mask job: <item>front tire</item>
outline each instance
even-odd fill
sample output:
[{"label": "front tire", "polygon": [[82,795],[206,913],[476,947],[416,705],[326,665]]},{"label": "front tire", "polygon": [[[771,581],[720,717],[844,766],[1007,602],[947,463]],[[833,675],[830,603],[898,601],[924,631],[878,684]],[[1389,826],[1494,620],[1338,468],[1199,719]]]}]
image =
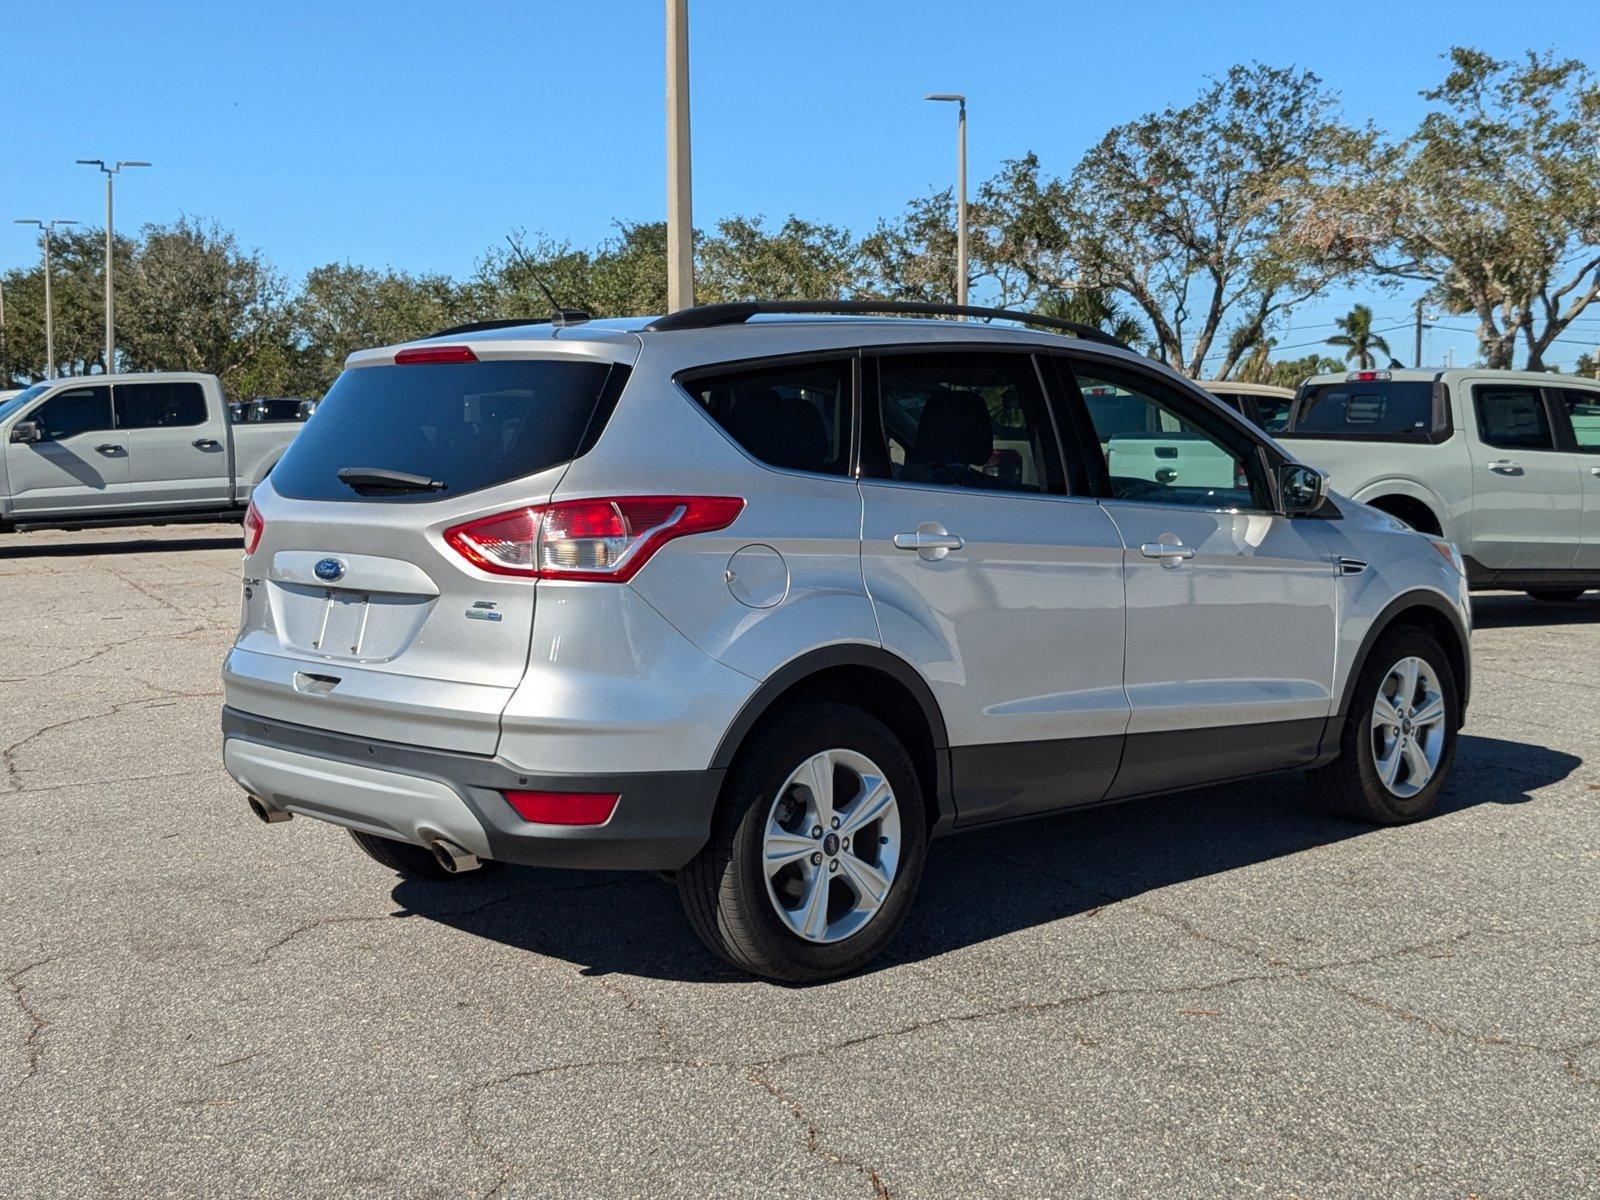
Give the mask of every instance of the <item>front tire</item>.
[{"label": "front tire", "polygon": [[1370,652],[1355,686],[1340,743],[1339,757],[1332,764],[1306,773],[1313,787],[1328,807],[1355,818],[1386,826],[1418,821],[1433,811],[1453,763],[1460,717],[1459,694],[1449,659],[1437,641],[1420,628],[1405,626],[1385,633]]},{"label": "front tire", "polygon": [[680,897],[696,934],[718,955],[743,971],[781,981],[814,983],[859,969],[882,952],[902,924],[914,898],[926,860],[927,830],[918,775],[904,747],[885,725],[860,710],[831,702],[784,710],[759,730],[742,750],[727,778],[707,846],[677,873]]},{"label": "front tire", "polygon": [[1584,593],[1585,589],[1579,588],[1541,588],[1539,589],[1528,589],[1526,593],[1530,598],[1540,602],[1561,603],[1574,601],[1580,598]]}]

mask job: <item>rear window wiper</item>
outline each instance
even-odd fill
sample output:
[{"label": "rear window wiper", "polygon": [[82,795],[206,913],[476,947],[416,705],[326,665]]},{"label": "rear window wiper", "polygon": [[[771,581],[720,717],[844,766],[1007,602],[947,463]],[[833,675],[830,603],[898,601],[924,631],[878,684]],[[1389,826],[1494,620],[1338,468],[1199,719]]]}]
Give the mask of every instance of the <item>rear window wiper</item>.
[{"label": "rear window wiper", "polygon": [[448,487],[444,482],[422,475],[381,468],[359,467],[347,467],[337,470],[337,476],[340,481],[359,493],[410,493],[443,491]]}]

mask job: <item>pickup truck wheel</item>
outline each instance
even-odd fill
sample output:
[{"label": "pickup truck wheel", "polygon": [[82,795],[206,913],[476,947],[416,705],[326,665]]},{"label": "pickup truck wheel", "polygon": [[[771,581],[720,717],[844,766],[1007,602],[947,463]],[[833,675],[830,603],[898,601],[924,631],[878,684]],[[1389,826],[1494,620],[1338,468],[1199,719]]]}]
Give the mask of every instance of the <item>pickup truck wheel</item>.
[{"label": "pickup truck wheel", "polygon": [[1576,600],[1584,594],[1585,589],[1577,588],[1543,588],[1539,589],[1528,589],[1526,594],[1532,599],[1543,602],[1568,602]]},{"label": "pickup truck wheel", "polygon": [[1339,756],[1331,765],[1308,772],[1308,780],[1327,806],[1349,816],[1379,824],[1402,824],[1422,819],[1433,809],[1453,764],[1459,720],[1459,694],[1446,652],[1429,634],[1407,625],[1383,635],[1370,652],[1354,690],[1341,739]]},{"label": "pickup truck wheel", "polygon": [[373,835],[352,829],[348,831],[358,847],[370,858],[405,878],[439,881],[479,877],[497,864],[491,861],[483,861],[478,869],[470,872],[448,872],[437,860],[429,849],[409,843]]},{"label": "pickup truck wheel", "polygon": [[837,977],[864,966],[884,949],[902,924],[916,893],[926,857],[927,831],[917,774],[902,744],[886,726],[862,711],[841,704],[817,703],[787,710],[755,734],[730,771],[706,847],[677,873],[680,897],[696,934],[717,954],[743,971],[778,980],[807,983]]}]

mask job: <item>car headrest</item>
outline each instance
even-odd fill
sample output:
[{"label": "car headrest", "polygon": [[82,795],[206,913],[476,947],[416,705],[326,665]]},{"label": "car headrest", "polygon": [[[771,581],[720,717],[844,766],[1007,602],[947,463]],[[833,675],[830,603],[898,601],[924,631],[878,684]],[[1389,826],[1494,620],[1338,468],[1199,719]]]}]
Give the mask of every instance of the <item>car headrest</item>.
[{"label": "car headrest", "polygon": [[964,390],[938,389],[929,394],[919,420],[915,443],[908,451],[907,461],[912,463],[982,465],[988,463],[993,453],[993,429],[987,406],[979,393]]},{"label": "car headrest", "polygon": [[816,407],[802,398],[784,395],[773,388],[743,394],[735,403],[727,423],[730,432],[754,456],[772,465],[800,470],[820,470],[828,459],[829,448],[826,426]]}]

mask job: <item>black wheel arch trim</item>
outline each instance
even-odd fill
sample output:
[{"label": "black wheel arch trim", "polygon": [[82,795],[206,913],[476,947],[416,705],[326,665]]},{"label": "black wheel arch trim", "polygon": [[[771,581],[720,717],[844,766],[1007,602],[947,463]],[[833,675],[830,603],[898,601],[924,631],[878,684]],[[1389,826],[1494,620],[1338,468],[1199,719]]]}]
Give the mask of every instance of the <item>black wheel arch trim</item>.
[{"label": "black wheel arch trim", "polygon": [[1456,611],[1446,598],[1436,592],[1420,589],[1401,594],[1384,607],[1372,622],[1357,651],[1341,695],[1337,715],[1342,717],[1348,714],[1354,691],[1374,645],[1388,631],[1403,612],[1420,607],[1430,608],[1446,619],[1458,639],[1462,669],[1455,673],[1460,702],[1458,721],[1464,718],[1470,695],[1472,659],[1470,634]]},{"label": "black wheel arch trim", "polygon": [[938,816],[931,834],[945,832],[954,824],[955,814],[947,728],[932,689],[908,661],[878,646],[861,643],[843,643],[812,650],[789,661],[767,678],[746,702],[723,735],[709,766],[714,770],[727,770],[749,733],[785,693],[811,676],[840,667],[854,667],[878,671],[902,685],[916,700],[931,737],[935,769],[935,800]]}]

